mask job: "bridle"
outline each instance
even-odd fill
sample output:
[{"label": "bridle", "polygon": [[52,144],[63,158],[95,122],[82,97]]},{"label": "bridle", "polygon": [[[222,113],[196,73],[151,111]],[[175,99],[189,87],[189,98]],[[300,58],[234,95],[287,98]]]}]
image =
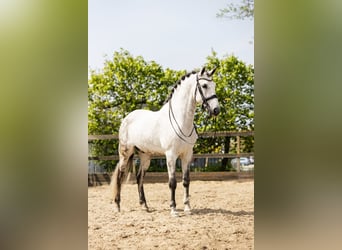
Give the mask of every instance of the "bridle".
[{"label": "bridle", "polygon": [[[194,145],[195,143],[190,142],[186,140],[186,138],[190,138],[195,130],[196,135],[197,133],[196,127],[194,122],[193,126],[194,125],[189,135],[187,135],[183,132],[178,123],[176,119],[173,111],[171,101],[172,97],[169,101],[169,117],[170,123],[174,131],[179,138],[183,141],[189,144]],[[205,80],[209,82],[213,80],[206,78],[203,77],[199,79],[198,74],[196,74],[196,86],[194,98],[196,103],[197,88],[201,96],[202,100],[202,107],[205,111],[206,108],[210,114],[210,107],[208,101],[215,98],[218,98],[216,94],[213,95],[209,97],[205,97],[201,86],[199,83],[199,80]],[[171,116],[175,122],[176,125],[178,129],[178,132],[176,129],[172,121]]]},{"label": "bridle", "polygon": [[[196,124],[192,124],[194,125],[189,135],[187,135],[183,132],[178,123],[175,117],[172,107],[171,102],[171,98],[169,101],[169,117],[170,123],[174,131],[179,138],[185,142],[189,144],[194,145],[195,143],[190,142],[185,139],[186,138],[190,138],[195,130],[196,134],[197,134],[197,131],[195,125]],[[171,116],[175,122],[175,123],[177,126],[180,133],[177,131],[172,121]]]},{"label": "bridle", "polygon": [[207,78],[201,77],[203,78],[198,78],[198,73],[196,76],[196,84],[197,86],[195,90],[195,99],[196,101],[197,88],[201,96],[202,100],[202,107],[205,111],[206,108],[209,113],[210,113],[209,105],[208,101],[215,98],[218,98],[216,94],[215,94],[211,96],[206,98],[203,93],[203,91],[201,85],[199,84],[199,80],[205,80],[209,82],[213,80]]}]

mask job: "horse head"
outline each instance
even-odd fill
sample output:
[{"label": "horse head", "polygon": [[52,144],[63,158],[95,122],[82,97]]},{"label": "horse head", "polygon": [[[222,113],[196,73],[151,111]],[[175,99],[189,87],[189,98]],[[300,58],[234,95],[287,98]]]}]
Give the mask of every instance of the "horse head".
[{"label": "horse head", "polygon": [[[196,85],[195,98],[196,102],[202,104],[202,107],[207,110],[210,114],[211,115],[217,116],[220,112],[220,108],[218,100],[216,93],[216,85],[214,81],[212,80],[212,76],[216,70],[216,68],[215,68],[210,71],[206,71],[205,67],[203,67],[197,75],[196,78]],[[198,91],[199,95],[197,93]]]}]

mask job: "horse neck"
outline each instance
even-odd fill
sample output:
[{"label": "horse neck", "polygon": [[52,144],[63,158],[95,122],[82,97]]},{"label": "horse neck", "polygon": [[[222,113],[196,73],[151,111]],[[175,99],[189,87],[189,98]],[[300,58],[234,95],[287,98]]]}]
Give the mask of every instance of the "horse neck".
[{"label": "horse neck", "polygon": [[194,94],[196,85],[195,81],[195,75],[193,75],[188,78],[182,81],[182,83],[178,86],[173,95],[171,99],[171,103],[173,112],[176,119],[181,128],[185,130],[185,132],[192,129],[194,121],[195,108],[196,108],[195,98]]}]

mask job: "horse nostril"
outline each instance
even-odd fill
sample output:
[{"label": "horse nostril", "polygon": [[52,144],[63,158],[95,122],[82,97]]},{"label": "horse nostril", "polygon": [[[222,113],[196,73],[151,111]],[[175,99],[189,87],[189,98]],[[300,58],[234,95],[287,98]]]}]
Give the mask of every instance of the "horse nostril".
[{"label": "horse nostril", "polygon": [[221,108],[218,107],[214,108],[213,112],[215,116],[219,114],[220,113],[220,109]]}]

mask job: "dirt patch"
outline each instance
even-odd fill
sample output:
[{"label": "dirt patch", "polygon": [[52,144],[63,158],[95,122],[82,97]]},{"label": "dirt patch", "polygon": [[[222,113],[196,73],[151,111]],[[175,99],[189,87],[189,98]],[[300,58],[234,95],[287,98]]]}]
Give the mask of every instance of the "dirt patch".
[{"label": "dirt patch", "polygon": [[121,198],[121,213],[114,213],[114,207],[109,198],[109,186],[104,186],[88,188],[88,249],[254,249],[254,181],[249,181],[193,181],[190,185],[192,215],[185,215],[182,209],[183,187],[179,182],[176,192],[176,202],[180,217],[174,218],[170,216],[169,204],[170,192],[167,183],[144,184],[145,193],[150,212],[142,211],[138,202],[137,185],[127,184],[123,186]]}]

